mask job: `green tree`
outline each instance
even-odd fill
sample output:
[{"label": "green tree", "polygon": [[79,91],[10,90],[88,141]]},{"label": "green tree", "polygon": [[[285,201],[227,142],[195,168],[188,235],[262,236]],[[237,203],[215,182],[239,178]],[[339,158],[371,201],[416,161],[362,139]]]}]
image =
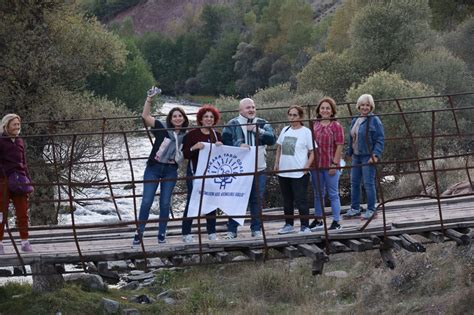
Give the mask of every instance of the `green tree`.
[{"label": "green tree", "polygon": [[235,53],[236,48],[238,44],[239,36],[237,32],[231,32],[224,35],[216,46],[210,50],[207,56],[202,61],[198,69],[197,78],[202,88],[202,92],[214,94],[216,95],[223,94],[229,95],[234,93],[235,89],[234,83],[235,79],[234,68],[234,61],[232,57]]},{"label": "green tree", "polygon": [[[389,73],[385,71],[374,73],[374,74],[362,81],[360,85],[352,87],[347,93],[346,100],[354,103],[360,95],[368,93],[372,95],[375,100],[433,95],[434,91],[432,87],[422,83],[403,80],[400,74]],[[407,128],[401,115],[390,115],[381,117],[385,131],[385,138],[398,138],[399,140],[386,141],[383,156],[384,161],[395,161],[414,158],[414,150],[411,143],[408,139],[409,135]],[[408,126],[414,136],[429,135],[431,131],[431,113],[424,113],[410,114],[409,112],[425,110],[446,108],[446,106],[441,100],[425,99],[405,101],[405,100],[400,101],[401,108],[406,114]],[[436,134],[454,130],[454,124],[449,113],[438,113],[436,119],[438,123],[435,125],[436,129]],[[399,112],[396,102],[378,102],[375,111],[378,114]],[[420,157],[427,157],[430,153],[430,139],[419,139],[415,142],[420,153]],[[437,140],[438,149],[442,145],[446,149],[447,141]],[[399,170],[400,165],[394,167]]]},{"label": "green tree", "polygon": [[431,21],[431,25],[434,29],[442,31],[450,31],[455,29],[457,25],[474,14],[474,5],[471,0],[429,0],[429,4],[431,9],[432,14]]},{"label": "green tree", "polygon": [[298,86],[298,93],[301,94],[307,93],[313,90],[323,91],[322,92],[338,101],[343,101],[346,94],[346,90],[350,87],[353,82],[357,81],[358,75],[354,69],[349,58],[344,54],[338,54],[330,51],[322,54],[316,54],[297,76]]},{"label": "green tree", "polygon": [[93,75],[88,79],[88,88],[100,95],[106,96],[110,99],[117,99],[124,103],[131,111],[140,111],[143,104],[143,99],[145,91],[151,86],[156,84],[149,66],[146,62],[132,39],[124,39],[128,52],[126,62],[123,69],[108,72],[104,74],[97,75]]},{"label": "green tree", "polygon": [[272,64],[271,72],[271,76],[268,81],[270,86],[274,86],[275,85],[284,83],[288,81],[291,75],[291,65],[288,59],[285,55],[277,60]]},{"label": "green tree", "polygon": [[[176,41],[177,51],[179,51],[178,59],[177,76],[177,80],[181,82],[185,82],[190,78],[194,78],[197,74],[198,69],[199,65],[209,51],[209,48],[202,44],[202,36],[196,31],[192,31],[179,36]],[[178,94],[179,94],[179,91],[174,91]],[[194,89],[197,85],[193,85]]]},{"label": "green tree", "polygon": [[241,96],[247,96],[253,94],[257,89],[266,85],[267,84],[271,69],[271,60],[261,59],[263,54],[262,51],[253,45],[245,42],[238,43],[237,49],[232,58],[235,60],[234,69],[237,79],[235,83],[237,93]]},{"label": "green tree", "polygon": [[80,0],[79,2],[82,8],[87,12],[92,15],[94,15],[102,21],[106,22],[112,18],[117,14],[125,10],[138,4],[141,0]]},{"label": "green tree", "polygon": [[427,0],[422,0],[418,1],[384,1],[374,2],[369,5],[365,6],[358,11],[351,24],[350,34],[351,40],[350,54],[360,69],[366,74],[376,71],[392,69],[395,65],[405,62],[409,62],[414,55],[416,50],[416,44],[423,40],[429,28],[428,20],[429,22],[430,12]]},{"label": "green tree", "polygon": [[446,47],[454,53],[454,55],[460,58],[465,61],[472,74],[474,75],[474,54],[472,53],[474,50],[474,43],[473,39],[474,29],[474,17],[471,17],[459,26],[455,31],[448,33],[444,36],[444,42]]},{"label": "green tree", "polygon": [[323,52],[327,50],[328,48],[327,44],[330,28],[333,22],[334,16],[334,14],[330,14],[332,15],[325,16],[320,22],[315,25],[313,31],[312,36],[314,44],[314,51],[319,52]]},{"label": "green tree", "polygon": [[435,92],[441,94],[446,94],[470,91],[474,85],[474,82],[465,62],[454,56],[447,49],[440,47],[435,49],[420,53],[414,58],[413,62],[400,65],[397,70],[402,74],[404,78],[410,81],[416,81],[424,83],[433,87]]},{"label": "green tree", "polygon": [[180,55],[179,47],[170,39],[158,33],[148,33],[137,40],[137,45],[148,63],[150,64],[152,73],[158,84],[160,86],[164,93],[173,94],[175,87],[175,83],[179,78],[177,69],[179,69],[179,58],[176,57]]},{"label": "green tree", "polygon": [[354,17],[359,9],[365,5],[367,1],[365,0],[347,0],[339,7],[337,9],[332,20],[327,37],[326,48],[329,50],[340,53],[345,49],[349,48],[351,44],[350,33],[350,26]]},{"label": "green tree", "polygon": [[[95,73],[103,73],[106,67],[119,68],[124,65],[126,53],[123,43],[114,35],[105,31],[102,26],[93,19],[85,18],[64,2],[58,0],[21,2],[9,0],[0,3],[0,34],[2,41],[0,48],[0,109],[2,113],[16,112],[27,121],[44,120],[54,121],[87,117],[113,116],[118,113],[122,115],[126,112],[111,102],[91,96],[84,88],[87,77]],[[47,137],[26,138],[28,160],[33,181],[41,183],[57,181],[58,175],[64,183],[63,173],[70,163],[71,137],[56,137],[53,144]],[[30,218],[33,225],[57,224],[57,210],[54,205],[41,201],[54,199],[53,187],[37,186],[30,200]],[[98,130],[97,122],[90,122],[59,124],[23,124],[25,134],[38,135],[55,132],[64,133],[76,133]],[[78,137],[75,147],[73,161],[89,158],[97,153],[96,139],[88,137]],[[33,290],[58,287],[47,278],[34,275],[33,280]],[[91,180],[95,176],[82,166],[73,168],[73,180]],[[58,153],[55,167],[49,163],[52,159],[49,153],[53,145]],[[41,266],[34,265],[33,272],[44,272]]]},{"label": "green tree", "polygon": [[[115,110],[111,103],[100,99],[94,99],[84,93],[86,78],[93,73],[103,73],[106,67],[119,68],[125,63],[125,47],[115,36],[107,32],[94,19],[85,19],[60,1],[44,1],[34,4],[20,4],[15,1],[4,1],[1,6],[2,18],[0,22],[0,35],[5,43],[1,46],[0,79],[0,108],[3,113],[15,112],[29,121],[40,120],[57,120],[79,118],[81,113],[93,114],[101,111],[103,115],[113,115]],[[45,163],[44,148],[48,139],[37,137],[28,140],[29,163],[36,166],[32,171],[34,180],[38,182],[50,182],[56,179],[51,165]],[[57,224],[56,210],[48,204],[34,202],[43,199],[53,200],[52,190],[38,186],[31,204],[31,216],[32,224]],[[47,125],[37,125],[33,128],[25,124],[24,129],[27,134],[39,134],[51,131]],[[70,132],[89,127],[79,124],[71,124],[63,131]],[[55,130],[62,128],[60,124]],[[82,154],[78,151],[78,157]]]},{"label": "green tree", "polygon": [[[314,13],[310,5],[304,0],[285,0],[280,9],[278,20],[280,30],[279,39],[276,40],[276,43],[285,42],[282,46],[283,50],[280,54],[289,56],[291,63],[295,60],[300,50],[312,45],[312,33],[314,28],[313,17]],[[272,45],[273,38],[269,44]],[[276,46],[274,51],[278,52]]]},{"label": "green tree", "polygon": [[204,44],[208,43],[208,47],[211,47],[213,43],[217,42],[222,32],[222,25],[227,17],[229,19],[229,9],[223,6],[206,4],[203,8],[200,18],[203,24],[200,30],[202,37],[206,42],[202,43]]},{"label": "green tree", "polygon": [[313,12],[310,5],[305,0],[270,0],[269,4],[263,10],[261,19],[256,28],[253,44],[262,49],[267,54],[273,54],[278,56],[287,55],[290,59],[292,63],[299,51],[312,45],[311,38],[313,30]]}]

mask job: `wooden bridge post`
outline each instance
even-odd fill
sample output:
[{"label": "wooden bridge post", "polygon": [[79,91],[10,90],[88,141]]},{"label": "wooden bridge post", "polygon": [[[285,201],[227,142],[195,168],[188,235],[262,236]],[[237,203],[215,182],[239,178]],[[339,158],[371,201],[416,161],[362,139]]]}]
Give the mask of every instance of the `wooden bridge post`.
[{"label": "wooden bridge post", "polygon": [[392,254],[392,248],[389,246],[382,243],[379,250],[383,260],[386,266],[391,269],[394,269],[396,265],[395,262],[395,260]]},{"label": "wooden bridge post", "polygon": [[64,279],[62,275],[58,271],[54,263],[46,263],[41,261],[33,263],[32,262],[31,267],[33,282],[32,288],[34,292],[51,292],[60,289],[64,286]]},{"label": "wooden bridge post", "polygon": [[297,246],[297,247],[300,252],[307,257],[311,258],[312,260],[312,275],[318,275],[322,274],[324,265],[324,263],[329,261],[329,258],[324,251],[314,244],[301,244]]}]

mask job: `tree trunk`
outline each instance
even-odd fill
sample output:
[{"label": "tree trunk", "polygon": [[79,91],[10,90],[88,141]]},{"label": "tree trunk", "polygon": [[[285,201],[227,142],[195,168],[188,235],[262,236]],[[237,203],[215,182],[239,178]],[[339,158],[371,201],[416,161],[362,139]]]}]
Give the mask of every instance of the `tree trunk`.
[{"label": "tree trunk", "polygon": [[[35,186],[35,190],[30,199],[30,219],[31,225],[57,225],[58,223],[56,204],[52,202],[41,202],[47,200],[53,200],[55,196],[54,190],[55,186]],[[30,165],[29,170],[33,182],[40,183],[51,183],[56,182],[56,176],[54,170],[54,166],[47,164],[43,158],[43,151],[45,147],[45,143],[39,143],[41,138],[30,138],[28,142],[28,152],[30,153],[27,157],[28,164]]]},{"label": "tree trunk", "polygon": [[[54,186],[35,186],[35,190],[30,199],[30,221],[31,225],[58,225],[57,211],[53,202],[39,202],[43,200],[54,200]],[[28,142],[28,154],[27,159],[29,166],[29,172],[33,182],[40,183],[48,183],[55,182],[54,166],[47,164],[43,158],[43,151],[45,147],[44,139],[40,138],[30,138]],[[45,264],[40,261],[31,265],[33,284],[32,288],[34,292],[50,292],[64,287],[64,280],[62,274],[58,273],[54,264]]]}]

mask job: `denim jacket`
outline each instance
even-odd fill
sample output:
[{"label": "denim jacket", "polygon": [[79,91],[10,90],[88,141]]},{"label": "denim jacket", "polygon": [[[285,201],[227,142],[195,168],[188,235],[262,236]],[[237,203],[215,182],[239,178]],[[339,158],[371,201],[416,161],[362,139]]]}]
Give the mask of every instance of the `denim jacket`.
[{"label": "denim jacket", "polygon": [[[359,155],[368,155],[375,154],[380,160],[384,147],[384,131],[382,123],[379,117],[376,116],[372,113],[370,113],[365,121],[362,122],[359,128],[357,138],[358,139],[357,143]],[[353,141],[352,136],[349,131],[349,144],[348,149],[346,155],[351,156],[353,155]],[[351,129],[353,127],[358,117],[352,118]],[[367,131],[367,122],[368,124],[368,137],[366,137]]]},{"label": "denim jacket", "polygon": [[[223,144],[237,147],[244,143],[245,143],[245,137],[237,117],[232,119],[231,119],[223,130],[222,134],[222,138]],[[268,124],[266,120],[259,118],[255,118],[257,127],[259,128],[259,145],[272,145],[276,143],[276,138],[274,134],[273,130],[270,124]]]}]

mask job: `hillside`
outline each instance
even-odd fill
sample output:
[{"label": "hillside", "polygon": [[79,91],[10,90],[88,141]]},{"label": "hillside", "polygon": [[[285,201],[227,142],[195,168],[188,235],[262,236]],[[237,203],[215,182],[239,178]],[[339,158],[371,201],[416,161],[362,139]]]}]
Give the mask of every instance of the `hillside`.
[{"label": "hillside", "polygon": [[[134,29],[137,34],[143,34],[147,32],[158,32],[168,34],[173,33],[188,19],[192,19],[196,17],[204,4],[214,4],[231,5],[238,1],[236,0],[146,0],[116,15],[109,23],[122,21],[129,16],[133,20]],[[315,13],[315,19],[317,20],[324,16],[333,12],[344,0],[307,0],[311,5]]]}]

